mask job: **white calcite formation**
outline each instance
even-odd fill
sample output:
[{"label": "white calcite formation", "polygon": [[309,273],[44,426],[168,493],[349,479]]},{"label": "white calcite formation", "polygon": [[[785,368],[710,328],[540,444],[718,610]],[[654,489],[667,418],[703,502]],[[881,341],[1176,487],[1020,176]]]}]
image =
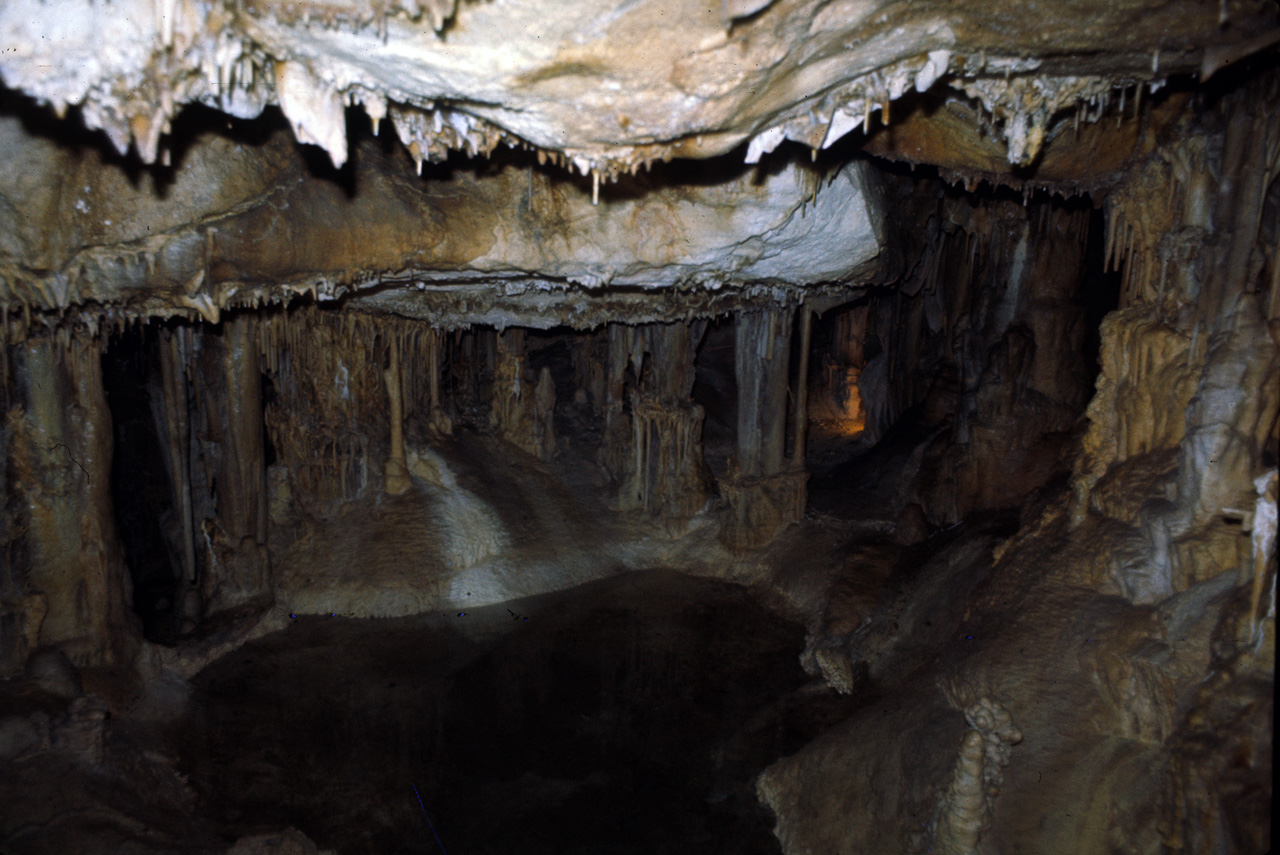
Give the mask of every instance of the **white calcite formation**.
[{"label": "white calcite formation", "polygon": [[[1262,0],[1219,5],[1180,0],[1079,9],[1051,4],[996,10],[1002,24],[991,28],[987,7],[885,0],[697,3],[686,0],[552,0],[491,2],[342,0],[321,4],[216,0],[56,0],[6,3],[0,10],[0,79],[61,110],[79,103],[89,126],[103,129],[121,153],[132,143],[146,161],[166,158],[164,137],[183,103],[203,103],[240,117],[256,116],[268,103],[280,105],[301,141],[322,145],[338,165],[348,158],[342,107],[361,103],[375,125],[389,114],[417,160],[436,159],[455,148],[486,154],[499,144],[530,145],[598,182],[669,156],[712,157],[750,141],[749,163],[787,138],[817,149],[890,114],[890,102],[913,90],[925,91],[949,78],[982,102],[1008,139],[1011,163],[1031,161],[1049,119],[1061,108],[1189,70],[1206,75],[1267,45],[1274,14]],[[1014,95],[995,94],[992,83],[1015,75]],[[1160,20],[1160,26],[1134,27],[1134,18]],[[1034,86],[1015,79],[1032,74]]]},{"label": "white calcite formation", "polygon": [[[152,181],[133,182],[119,169],[95,169],[95,155],[78,162],[68,151],[23,133],[16,120],[0,120],[0,137],[11,157],[0,164],[0,300],[14,316],[95,304],[119,308],[125,316],[179,314],[215,322],[227,308],[287,301],[304,292],[325,300],[372,288],[371,306],[419,317],[508,326],[540,317],[539,325],[600,323],[602,309],[590,309],[593,296],[612,285],[612,295],[673,288],[692,289],[725,300],[747,288],[768,301],[811,286],[859,284],[878,262],[885,239],[882,195],[865,161],[819,171],[796,161],[744,166],[691,186],[638,178],[631,186],[602,188],[597,206],[588,194],[536,168],[507,168],[419,178],[401,152],[380,156],[365,144],[353,165],[355,190],[350,197],[331,183],[308,180],[306,166],[282,133],[259,153],[208,134],[190,147],[172,184],[159,196]],[[308,127],[317,135],[342,132],[340,124]],[[661,316],[668,307],[635,307]]]},{"label": "white calcite formation", "polygon": [[1014,725],[1011,716],[1003,706],[983,697],[964,712],[969,729],[964,736],[948,788],[940,803],[936,826],[936,851],[949,855],[977,855],[981,839],[990,822],[993,807],[1003,781],[1003,768],[1009,764],[1012,746],[1022,741],[1022,735]]},{"label": "white calcite formation", "polygon": [[883,208],[863,162],[853,162],[824,180],[793,162],[775,172],[748,170],[727,183],[662,189],[637,200],[623,200],[594,209],[582,201],[569,200],[570,230],[550,253],[539,230],[518,222],[501,224],[490,252],[472,261],[467,271],[437,274],[439,279],[524,275],[566,280],[593,288],[607,285],[645,287],[701,285],[715,289],[725,283],[782,285],[848,281],[881,251]]}]

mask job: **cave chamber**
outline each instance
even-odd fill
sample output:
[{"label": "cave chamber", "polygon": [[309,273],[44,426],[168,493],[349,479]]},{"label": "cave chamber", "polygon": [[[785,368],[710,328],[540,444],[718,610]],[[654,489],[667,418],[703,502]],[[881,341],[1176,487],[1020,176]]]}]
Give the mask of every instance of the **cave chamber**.
[{"label": "cave chamber", "polygon": [[1280,359],[1280,25],[1273,3],[1151,0],[1136,7],[1004,3],[999,30],[972,6],[926,2],[496,2],[22,1],[0,7],[0,835],[0,854],[289,855],[449,852],[1016,853],[1260,853],[1270,851]]}]

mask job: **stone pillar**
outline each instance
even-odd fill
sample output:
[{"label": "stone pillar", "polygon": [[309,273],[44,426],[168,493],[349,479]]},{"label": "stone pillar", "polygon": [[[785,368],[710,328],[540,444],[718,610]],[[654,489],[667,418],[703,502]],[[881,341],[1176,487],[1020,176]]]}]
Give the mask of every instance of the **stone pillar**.
[{"label": "stone pillar", "polygon": [[444,410],[440,392],[440,378],[443,350],[446,333],[434,328],[427,331],[425,339],[428,350],[427,367],[429,391],[429,404],[428,429],[437,436],[452,435],[452,421]]},{"label": "stone pillar", "polygon": [[808,392],[809,354],[811,341],[812,313],[802,305],[798,310],[800,323],[799,367],[797,371],[793,429],[793,441],[792,468],[796,470],[805,470],[806,437],[808,425]]},{"label": "stone pillar", "polygon": [[544,368],[536,382],[530,382],[527,376],[527,342],[525,329],[509,329],[498,337],[491,406],[491,423],[498,433],[507,441],[544,460],[549,460],[556,452],[556,440],[554,425],[555,391],[549,370]]},{"label": "stone pillar", "polygon": [[780,528],[803,517],[807,474],[790,466],[785,455],[787,400],[792,312],[783,307],[740,313],[735,330],[735,371],[738,389],[737,450],[729,471],[720,483],[720,491],[729,508],[721,530],[721,541],[732,548],[752,548],[769,542]]},{"label": "stone pillar", "polygon": [[394,336],[388,344],[389,354],[389,366],[383,371],[389,400],[390,446],[388,459],[385,469],[384,489],[389,495],[399,495],[405,493],[411,486],[407,468],[403,429],[404,414],[403,399],[403,390],[398,339]]},{"label": "stone pillar", "polygon": [[[630,395],[630,435],[625,437],[630,454],[623,458],[619,505],[623,509],[642,510],[651,516],[671,520],[687,519],[702,511],[710,494],[710,477],[704,461],[701,439],[704,411],[690,400],[695,374],[694,357],[707,324],[703,320],[689,324],[678,323],[623,327],[615,337],[628,359],[613,359],[615,350],[611,348],[609,380],[613,395],[620,395],[628,361],[639,378]],[[619,405],[617,418],[626,418]]]},{"label": "stone pillar", "polygon": [[736,468],[742,476],[752,478],[781,473],[784,464],[790,339],[792,314],[781,307],[739,314],[735,330],[735,371],[738,391]]},{"label": "stone pillar", "polygon": [[[629,477],[632,460],[630,445],[632,430],[629,417],[625,410],[627,398],[626,391],[626,379],[628,367],[632,364],[635,327],[613,322],[607,326],[607,359],[603,386],[604,398],[601,408],[603,412],[604,428],[600,453],[600,463],[619,484]],[[638,358],[643,362],[643,349]]]},{"label": "stone pillar", "polygon": [[571,352],[575,377],[574,404],[580,406],[588,405],[598,414],[602,414],[605,408],[608,367],[608,344],[609,326],[602,329],[594,330],[575,337],[571,340]]},{"label": "stone pillar", "polygon": [[163,430],[160,434],[166,447],[167,467],[175,508],[178,512],[182,543],[182,566],[177,603],[180,617],[190,620],[197,620],[204,609],[200,600],[191,475],[191,444],[187,365],[190,355],[190,329],[184,325],[175,329],[162,331],[160,338],[160,357],[163,403]]},{"label": "stone pillar", "polygon": [[520,436],[520,411],[525,392],[524,370],[526,358],[525,341],[525,331],[521,329],[509,329],[497,336],[493,362],[493,382],[490,419],[492,425],[502,437],[517,444]]},{"label": "stone pillar", "polygon": [[14,457],[9,466],[22,473],[21,484],[26,495],[28,572],[24,602],[29,643],[59,645],[77,665],[116,664],[131,662],[141,636],[139,623],[131,608],[131,583],[115,527],[110,485],[113,438],[109,411],[102,382],[99,341],[63,330],[57,335],[29,339],[22,349],[23,365],[19,373],[25,403],[20,436],[14,438]]},{"label": "stone pillar", "polygon": [[224,610],[270,592],[269,557],[266,549],[268,508],[264,454],[260,347],[256,318],[242,313],[226,319],[220,329],[203,324],[190,330],[196,340],[188,366],[195,388],[201,428],[200,447],[209,487],[214,483],[212,517],[206,500],[197,547],[205,552],[205,570],[200,587],[206,610]]},{"label": "stone pillar", "polygon": [[227,428],[219,482],[218,506],[220,519],[234,539],[259,545],[266,543],[266,515],[261,372],[255,319],[248,315],[239,315],[225,321],[223,366],[225,379]]}]

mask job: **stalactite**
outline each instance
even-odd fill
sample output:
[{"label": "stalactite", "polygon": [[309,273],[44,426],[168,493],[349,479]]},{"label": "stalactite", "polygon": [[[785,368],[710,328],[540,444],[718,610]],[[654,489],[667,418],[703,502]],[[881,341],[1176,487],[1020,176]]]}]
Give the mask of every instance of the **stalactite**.
[{"label": "stalactite", "polygon": [[805,467],[805,442],[808,425],[808,389],[809,357],[811,341],[812,313],[802,305],[798,311],[800,318],[800,359],[795,383],[794,430],[794,445],[792,459],[792,467],[802,471]]},{"label": "stalactite", "polygon": [[[701,511],[710,493],[701,440],[704,412],[689,399],[694,381],[694,356],[706,327],[705,320],[685,324],[613,325],[609,328],[606,420],[613,419],[612,430],[606,429],[604,455],[620,484],[619,504],[622,509],[637,509],[668,520],[686,519]],[[624,412],[620,396],[627,394],[630,412]],[[626,379],[629,371],[633,380],[628,393]]]},{"label": "stalactite", "polygon": [[429,430],[438,435],[444,436],[452,433],[453,425],[443,406],[440,391],[441,363],[444,347],[444,334],[435,328],[426,331],[425,342],[427,353],[426,369],[429,387],[429,413],[428,424]]},{"label": "stalactite", "polygon": [[506,440],[545,460],[555,456],[557,445],[554,426],[555,390],[548,371],[544,369],[535,381],[528,369],[526,330],[515,328],[501,332],[496,341],[497,350],[491,397],[490,426]]},{"label": "stalactite", "polygon": [[377,343],[391,326],[359,312],[334,313],[316,307],[284,311],[262,318],[260,326],[264,367],[277,396],[264,415],[278,462],[288,470],[297,483],[295,493],[318,514],[335,503],[359,498],[368,483],[369,437],[388,437],[385,379]]}]

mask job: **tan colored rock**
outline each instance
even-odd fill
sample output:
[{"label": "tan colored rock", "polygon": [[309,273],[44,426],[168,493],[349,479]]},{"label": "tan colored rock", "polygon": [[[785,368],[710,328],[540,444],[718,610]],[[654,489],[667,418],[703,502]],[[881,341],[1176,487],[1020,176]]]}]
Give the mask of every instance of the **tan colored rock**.
[{"label": "tan colored rock", "polygon": [[[452,148],[487,154],[499,143],[528,143],[564,159],[584,175],[601,171],[607,178],[659,158],[718,156],[749,140],[749,162],[788,138],[817,149],[869,124],[874,111],[888,123],[890,102],[955,75],[997,117],[1013,164],[1034,159],[1053,113],[1082,99],[1089,108],[1109,99],[1114,85],[1139,85],[1196,69],[1208,78],[1220,67],[1273,43],[1274,11],[1258,1],[1231,6],[1232,29],[1221,28],[1218,9],[1189,2],[1146,2],[1139,7],[1036,7],[1036,14],[1009,14],[1000,28],[989,27],[986,7],[884,0],[862,3],[697,3],[675,0],[611,3],[598,0],[545,0],[535,3],[379,3],[351,0],[300,10],[290,2],[200,5],[189,0],[123,0],[106,9],[86,0],[58,0],[41,15],[28,15],[25,2],[0,10],[0,73],[8,84],[62,108],[82,102],[89,127],[102,127],[122,154],[133,143],[148,162],[164,155],[164,135],[182,103],[199,102],[245,118],[279,102],[301,141],[323,145],[336,165],[347,160],[342,105],[360,102],[375,123],[389,114],[416,157],[436,159]],[[1159,25],[1133,27],[1134,14]]]},{"label": "tan colored rock", "polygon": [[294,828],[287,828],[282,832],[243,836],[230,848],[226,851],[226,855],[333,855],[330,850],[320,850],[306,835]]},{"label": "tan colored rock", "polygon": [[[133,184],[124,171],[95,151],[80,159],[24,132],[15,119],[0,119],[0,140],[11,154],[0,167],[0,221],[9,231],[0,242],[0,301],[16,317],[96,302],[121,308],[128,316],[176,314],[216,322],[227,308],[287,302],[305,293],[325,301],[380,285],[362,305],[457,326],[471,323],[592,326],[632,315],[684,317],[690,305],[705,314],[746,294],[760,301],[799,286],[849,286],[874,272],[884,239],[881,194],[865,163],[852,163],[827,176],[794,162],[775,168],[729,168],[703,184],[682,187],[674,167],[606,189],[598,206],[563,177],[529,165],[418,178],[404,154],[367,142],[360,149],[350,196],[339,182],[317,180],[282,133],[254,147],[207,134],[194,140],[170,186],[161,188],[154,177]],[[671,306],[643,297],[654,289],[670,290]]]}]

